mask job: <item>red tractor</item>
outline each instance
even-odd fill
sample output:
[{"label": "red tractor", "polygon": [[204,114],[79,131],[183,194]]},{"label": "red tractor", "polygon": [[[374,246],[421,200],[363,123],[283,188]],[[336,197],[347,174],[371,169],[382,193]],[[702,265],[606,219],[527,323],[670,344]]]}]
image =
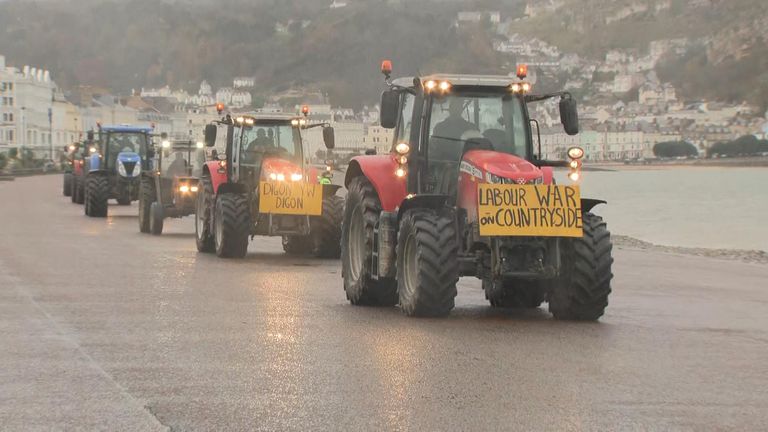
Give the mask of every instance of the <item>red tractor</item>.
[{"label": "red tractor", "polygon": [[283,114],[226,115],[220,120],[205,127],[205,145],[209,148],[202,174],[196,209],[196,234],[198,251],[215,252],[219,257],[240,258],[246,256],[249,237],[259,236],[282,236],[284,251],[293,254],[311,254],[318,257],[336,258],[340,256],[340,229],[344,199],[335,195],[341,185],[319,184],[317,170],[308,168],[302,144],[302,130],[314,127],[323,127],[323,137],[327,148],[334,148],[334,131],[328,124],[309,124],[306,110],[304,118]]},{"label": "red tractor", "polygon": [[[459,276],[474,276],[480,279],[487,298],[494,307],[534,308],[547,301],[551,312],[557,319],[596,320],[604,313],[611,290],[612,243],[605,222],[590,211],[603,201],[580,198],[579,181],[583,151],[578,147],[568,150],[569,161],[542,160],[540,143],[536,152],[533,145],[539,123],[529,117],[528,104],[558,97],[561,121],[567,134],[578,134],[578,118],[575,100],[567,92],[533,95],[524,65],[518,69],[518,80],[507,76],[439,75],[390,81],[391,65],[387,60],[381,65],[389,88],[382,93],[381,126],[395,130],[391,154],[358,156],[351,161],[344,181],[348,189],[342,233],[342,273],[347,299],[354,305],[396,306],[409,316],[443,316],[453,310]],[[570,185],[555,185],[553,166],[570,167]]]}]

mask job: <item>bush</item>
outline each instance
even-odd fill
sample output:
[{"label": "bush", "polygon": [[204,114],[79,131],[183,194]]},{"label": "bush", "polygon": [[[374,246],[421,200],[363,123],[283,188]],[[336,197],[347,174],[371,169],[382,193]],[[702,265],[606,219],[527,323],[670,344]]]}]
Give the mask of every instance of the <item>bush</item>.
[{"label": "bush", "polygon": [[694,145],[688,142],[682,141],[671,141],[669,142],[662,142],[655,145],[653,149],[654,156],[662,158],[667,157],[681,157],[698,156],[698,151]]}]

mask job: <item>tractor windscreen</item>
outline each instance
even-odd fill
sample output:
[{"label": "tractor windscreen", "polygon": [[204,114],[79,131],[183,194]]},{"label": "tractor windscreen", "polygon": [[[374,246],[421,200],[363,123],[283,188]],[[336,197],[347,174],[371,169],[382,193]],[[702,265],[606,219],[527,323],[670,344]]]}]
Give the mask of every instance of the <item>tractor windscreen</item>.
[{"label": "tractor windscreen", "polygon": [[257,163],[265,157],[279,157],[291,160],[300,160],[301,156],[301,137],[298,129],[285,122],[277,122],[271,123],[259,122],[254,127],[243,128],[240,149],[241,153],[240,157],[243,164]]},{"label": "tractor windscreen", "polygon": [[513,154],[524,158],[528,158],[527,132],[526,123],[521,102],[518,98],[507,94],[491,93],[466,93],[456,92],[433,100],[430,121],[429,158],[433,160],[459,161],[466,144],[478,148]]},{"label": "tractor windscreen", "polygon": [[147,144],[147,136],[145,133],[133,132],[109,132],[106,136],[107,162],[108,167],[114,167],[119,153],[126,152],[136,153],[143,158],[146,154]]}]

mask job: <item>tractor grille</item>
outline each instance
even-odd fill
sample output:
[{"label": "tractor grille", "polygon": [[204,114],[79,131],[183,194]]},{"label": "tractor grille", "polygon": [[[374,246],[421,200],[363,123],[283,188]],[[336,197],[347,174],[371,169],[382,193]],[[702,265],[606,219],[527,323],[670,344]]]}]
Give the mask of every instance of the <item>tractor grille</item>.
[{"label": "tractor grille", "polygon": [[137,162],[123,162],[124,167],[126,171],[127,175],[131,176],[135,167],[136,163]]}]

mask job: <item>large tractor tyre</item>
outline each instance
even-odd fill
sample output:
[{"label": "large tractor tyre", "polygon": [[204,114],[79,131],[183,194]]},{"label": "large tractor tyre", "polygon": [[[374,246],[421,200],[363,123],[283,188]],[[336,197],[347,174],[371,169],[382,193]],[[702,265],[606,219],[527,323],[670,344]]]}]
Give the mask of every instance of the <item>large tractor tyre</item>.
[{"label": "large tractor tyre", "polygon": [[227,258],[243,258],[247,255],[248,237],[250,233],[251,221],[248,203],[246,197],[240,194],[232,193],[225,193],[219,195],[216,201],[214,217],[214,233],[216,253],[218,257]]},{"label": "large tractor tyre", "polygon": [[164,210],[162,205],[158,202],[153,202],[150,207],[149,217],[150,221],[150,230],[151,234],[156,235],[161,235],[163,230],[164,214]]},{"label": "large tractor tyre", "polygon": [[335,195],[324,198],[322,205],[322,212],[321,216],[311,218],[310,224],[311,228],[312,250],[312,254],[316,257],[338,259],[341,255],[341,226],[344,215],[344,198]]},{"label": "large tractor tyre", "polygon": [[155,202],[156,196],[154,185],[150,179],[142,178],[140,185],[138,216],[138,220],[140,232],[145,233],[150,233],[150,208],[153,202]]},{"label": "large tractor tyre", "polygon": [[204,253],[212,253],[216,251],[214,235],[212,229],[213,202],[214,200],[212,183],[209,177],[203,177],[200,181],[201,189],[197,196],[195,216],[196,236],[196,243],[198,251]]},{"label": "large tractor tyre", "polygon": [[381,211],[381,205],[376,192],[370,182],[364,177],[360,176],[350,182],[344,208],[344,215],[342,227],[341,246],[342,274],[346,296],[352,305],[381,306],[395,306],[398,300],[396,280],[384,279],[374,280],[371,276],[374,228]]},{"label": "large tractor tyre", "polygon": [[66,197],[70,197],[72,194],[72,185],[73,177],[72,173],[64,173],[63,180],[63,195]]},{"label": "large tractor tyre", "polygon": [[458,245],[454,219],[448,212],[421,208],[407,211],[401,221],[398,236],[397,263],[397,276],[399,300],[402,311],[409,316],[445,316],[454,308],[457,291],[456,285],[459,278]]},{"label": "large tractor tyre", "polygon": [[523,280],[506,281],[496,280],[483,280],[482,284],[485,295],[492,307],[505,308],[538,308],[544,301],[546,297],[546,289],[539,281]]},{"label": "large tractor tyre", "polygon": [[108,210],[108,203],[110,187],[108,177],[101,175],[89,175],[86,180],[86,185],[85,189],[86,195],[86,214],[91,217],[106,217]]},{"label": "large tractor tyre", "polygon": [[73,176],[73,185],[72,202],[78,204],[84,204],[85,198],[84,184],[85,182],[83,176]]},{"label": "large tractor tyre", "polygon": [[290,255],[305,255],[309,253],[312,249],[312,242],[310,236],[282,236],[282,243],[284,252]]},{"label": "large tractor tyre", "polygon": [[611,291],[610,283],[613,276],[611,268],[613,261],[610,233],[602,218],[591,213],[584,213],[583,218],[583,237],[568,240],[563,249],[563,270],[560,278],[554,283],[549,296],[549,310],[557,319],[572,320],[595,321],[603,315],[608,303],[608,298]]}]

